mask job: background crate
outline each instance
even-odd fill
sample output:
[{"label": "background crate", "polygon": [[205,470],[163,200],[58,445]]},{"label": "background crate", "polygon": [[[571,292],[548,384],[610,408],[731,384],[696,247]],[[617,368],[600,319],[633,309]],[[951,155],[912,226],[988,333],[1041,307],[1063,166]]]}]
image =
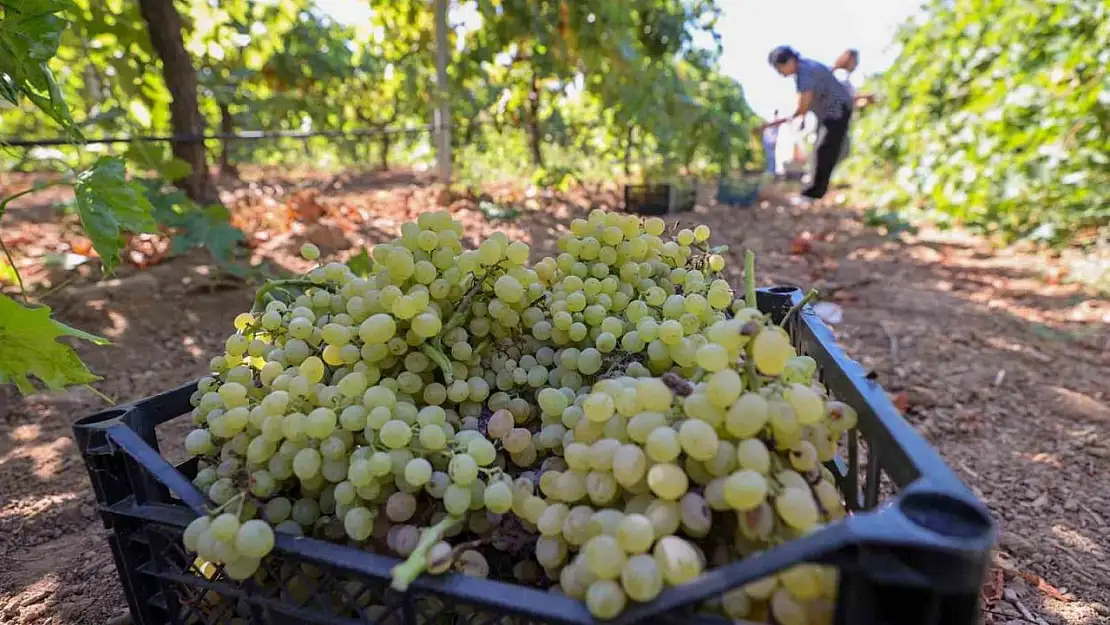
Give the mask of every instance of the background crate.
[{"label": "background crate", "polygon": [[717,191],[717,202],[725,205],[742,207],[751,206],[757,200],[762,184],[762,179],[760,175],[731,179],[724,179],[719,183]]},{"label": "background crate", "polygon": [[[422,576],[403,594],[389,588],[389,571],[397,560],[320,540],[278,534],[274,551],[261,565],[263,581],[234,582],[220,575],[204,576],[181,546],[181,532],[206,503],[190,482],[196,461],[173,467],[160,455],[154,427],[189,412],[194,383],[130,405],[101,412],[77,421],[73,430],[88,470],[131,612],[138,625],[210,623],[376,623],[386,625],[509,623],[594,623],[583,603],[529,587],[458,575]],[[970,625],[978,621],[978,590],[985,574],[996,530],[985,508],[897,412],[881,387],[868,379],[861,367],[842,352],[828,328],[807,308],[787,323],[798,348],[818,361],[821,379],[833,396],[859,411],[859,427],[846,436],[844,453],[831,464],[852,515],[813,534],[706,573],[695,582],[668,590],[650,604],[631,605],[614,623],[729,623],[723,618],[697,613],[698,606],[723,592],[804,561],[835,565],[840,572],[836,621],[838,625]],[[779,320],[802,296],[794,287],[773,287],[759,291],[759,307]]]},{"label": "background crate", "polygon": [[626,212],[642,215],[663,215],[671,213],[686,212],[693,210],[696,202],[696,190],[692,188],[673,184],[646,184],[644,185],[625,185],[623,193],[624,197],[624,208]]}]

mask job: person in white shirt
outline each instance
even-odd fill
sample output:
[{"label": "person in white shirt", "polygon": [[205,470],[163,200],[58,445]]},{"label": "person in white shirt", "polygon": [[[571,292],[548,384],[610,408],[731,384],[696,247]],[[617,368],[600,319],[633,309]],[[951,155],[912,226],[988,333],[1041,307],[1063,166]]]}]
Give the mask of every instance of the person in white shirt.
[{"label": "person in white shirt", "polygon": [[[778,126],[768,126],[763,131],[761,138],[765,156],[765,171],[773,175],[777,173],[776,150],[779,131]],[[774,112],[774,118],[778,118],[780,112],[776,109]]]},{"label": "person in white shirt", "polygon": [[[839,80],[851,96],[854,109],[861,109],[874,102],[874,96],[870,94],[860,94],[851,81],[851,76],[858,66],[859,62],[859,52],[855,49],[847,49],[838,56],[831,68],[836,73],[843,72],[843,78]],[[840,159],[846,158],[850,148],[850,137],[845,137],[841,150]]]},{"label": "person in white shirt", "polygon": [[841,69],[844,73],[844,77],[840,82],[849,92],[853,99],[855,108],[862,108],[874,102],[875,98],[873,94],[860,94],[850,80],[851,74],[857,69],[859,62],[859,52],[855,49],[847,49],[837,58],[831,68],[835,72]]}]

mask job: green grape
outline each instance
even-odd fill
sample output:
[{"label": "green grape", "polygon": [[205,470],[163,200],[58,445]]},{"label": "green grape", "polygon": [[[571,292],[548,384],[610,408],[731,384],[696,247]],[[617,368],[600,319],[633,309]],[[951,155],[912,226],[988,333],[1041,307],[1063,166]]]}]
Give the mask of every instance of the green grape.
[{"label": "green grape", "polygon": [[785,589],[781,588],[775,592],[771,598],[770,607],[770,611],[777,624],[784,625],[807,625],[807,618],[805,610]]},{"label": "green grape", "polygon": [[715,372],[726,368],[729,363],[728,351],[723,347],[719,345],[710,343],[698,348],[696,355],[697,365],[709,372]]},{"label": "green grape", "polygon": [[649,434],[645,443],[644,450],[651,461],[663,463],[670,462],[676,459],[682,450],[678,435],[672,428],[664,426],[656,428]]},{"label": "green grape", "polygon": [[778,576],[781,586],[790,593],[792,597],[801,602],[810,602],[821,596],[822,584],[820,568],[812,564],[798,564],[779,573]]},{"label": "green grape", "polygon": [[677,500],[685,493],[689,485],[689,481],[684,470],[675,464],[661,463],[653,466],[648,470],[647,477],[648,486],[655,495],[661,498],[669,500]]},{"label": "green grape", "polygon": [[799,531],[807,531],[815,526],[819,520],[819,513],[816,503],[808,489],[804,490],[788,487],[775,498],[774,506],[779,515],[786,524]]},{"label": "green grape", "polygon": [[412,430],[408,423],[397,419],[393,419],[384,424],[381,428],[379,434],[380,441],[387,447],[391,449],[398,449],[408,445],[412,437]]},{"label": "green grape", "polygon": [[492,443],[483,438],[476,438],[471,440],[467,447],[467,454],[480,466],[489,466],[496,460],[496,450]]},{"label": "green grape", "polygon": [[375,513],[364,507],[358,506],[348,510],[343,518],[343,524],[346,534],[353,540],[359,542],[363,541],[369,538],[373,530]]},{"label": "green grape", "polygon": [[620,581],[623,589],[627,595],[635,601],[644,602],[650,601],[660,594],[663,588],[663,577],[659,567],[652,555],[640,554],[629,558],[622,570]]},{"label": "green grape", "polygon": [[697,552],[691,544],[680,538],[668,535],[661,538],[655,545],[653,552],[653,556],[667,584],[677,586],[691,581],[699,576],[702,571],[702,564]]},{"label": "green grape", "polygon": [[471,501],[472,493],[470,489],[455,483],[451,483],[446,489],[443,498],[444,506],[448,513],[456,516],[460,516],[468,511]]},{"label": "green grape", "polygon": [[768,404],[769,412],[769,423],[771,427],[771,431],[777,449],[784,450],[792,447],[802,440],[802,427],[790,406],[780,399],[773,398]]},{"label": "green grape", "polygon": [[765,375],[776,376],[782,372],[790,358],[794,356],[794,352],[788,333],[776,326],[771,326],[763,329],[753,339],[751,348],[753,361],[759,372]]},{"label": "green grape", "polygon": [[483,499],[485,507],[491,512],[498,514],[503,514],[507,512],[511,509],[513,500],[512,491],[508,483],[501,481],[497,481],[492,483],[485,488]]},{"label": "green grape", "polygon": [[361,323],[359,327],[359,336],[365,343],[374,344],[384,344],[394,337],[397,329],[396,323],[391,315],[381,313],[377,313],[372,315]]},{"label": "green grape", "polygon": [[460,486],[468,486],[477,478],[479,470],[479,466],[473,457],[468,454],[457,454],[450,460],[448,472],[453,481]]},{"label": "green grape", "polygon": [[674,345],[680,342],[684,335],[684,331],[683,327],[679,321],[673,319],[669,319],[660,324],[658,331],[659,338],[665,345]]},{"label": "green grape", "polygon": [[595,392],[588,395],[583,403],[582,408],[586,419],[593,422],[604,422],[614,415],[615,409],[613,400],[608,394]]},{"label": "green grape", "polygon": [[607,471],[611,470],[614,456],[622,444],[617,440],[607,438],[596,441],[591,444],[588,454],[589,464],[590,468],[596,471]]},{"label": "green grape", "polygon": [[322,459],[320,453],[315,449],[307,448],[298,451],[293,460],[293,470],[297,477],[302,480],[309,480],[318,475],[322,464]]},{"label": "green grape", "polygon": [[619,484],[627,488],[631,487],[638,483],[643,477],[647,467],[647,459],[645,454],[638,445],[626,444],[621,446],[613,453],[611,464],[613,476]]},{"label": "green grape", "polygon": [[706,395],[714,405],[720,408],[728,408],[738,399],[742,392],[744,385],[743,380],[734,369],[724,369],[709,375],[706,387]]},{"label": "green grape", "polygon": [[189,552],[197,552],[197,544],[201,536],[207,533],[211,522],[211,518],[207,516],[200,516],[193,520],[186,528],[183,534],[182,540],[185,547]]},{"label": "green grape", "polygon": [[209,455],[215,452],[215,447],[213,444],[211,435],[209,431],[205,429],[199,429],[191,431],[186,437],[184,445],[187,452],[192,455]]},{"label": "green grape", "polygon": [[589,539],[583,546],[581,552],[584,557],[587,570],[599,579],[614,579],[618,578],[627,558],[615,537],[602,534]]},{"label": "green grape", "polygon": [[325,370],[325,366],[323,362],[319,357],[313,356],[309,356],[300,364],[299,369],[300,375],[311,383],[315,383],[322,380]]},{"label": "green grape", "polygon": [[790,463],[793,468],[800,472],[806,472],[814,470],[818,467],[818,456],[817,449],[808,441],[803,440],[794,444],[789,450],[788,454]]},{"label": "green grape", "polygon": [[[666,424],[666,418],[661,412],[642,412],[630,418],[626,426],[626,431],[629,438],[636,443],[644,443],[653,430]],[[643,394],[640,392],[640,399],[643,400]]]},{"label": "green grape", "polygon": [[587,476],[586,484],[587,494],[594,505],[603,505],[608,504],[614,500],[618,493],[618,484],[612,474],[600,471],[591,471]]},{"label": "green grape", "polygon": [[841,499],[840,494],[835,485],[830,482],[822,480],[813,486],[812,489],[821,508],[831,520],[835,521],[844,518],[845,514],[844,504]]},{"label": "green grape", "polygon": [[336,414],[332,409],[320,407],[313,410],[307,416],[302,427],[304,434],[316,439],[321,440],[326,438],[334,432],[338,419]]},{"label": "green grape", "polygon": [[618,524],[615,537],[619,545],[628,554],[639,554],[646,553],[651,547],[655,539],[655,529],[650,519],[642,514],[628,514],[623,516]]},{"label": "green grape", "polygon": [[740,441],[737,446],[736,458],[738,466],[742,469],[751,470],[761,474],[766,475],[770,469],[771,458],[770,453],[767,447],[761,440],[755,438],[751,438]]},{"label": "green grape", "polygon": [[825,408],[822,404],[821,398],[808,386],[794,382],[783,393],[784,398],[793,410],[802,426],[813,425],[821,421],[825,414]]},{"label": "green grape", "polygon": [[627,601],[620,584],[611,579],[601,579],[590,584],[585,595],[586,605],[592,615],[599,619],[612,619],[622,612]]},{"label": "green grape", "polygon": [[767,424],[769,417],[769,409],[767,400],[757,393],[749,392],[743,394],[729,407],[725,422],[725,426],[730,435],[738,439],[750,438],[759,433]]},{"label": "green grape", "polygon": [[234,541],[238,530],[240,526],[240,522],[238,516],[232,513],[223,513],[212,519],[208,529],[214,539],[225,541]]},{"label": "green grape", "polygon": [[341,346],[350,342],[350,332],[346,326],[335,323],[327,323],[322,329],[322,337],[323,341],[331,345]]},{"label": "green grape", "polygon": [[705,461],[712,459],[716,455],[719,445],[719,440],[713,427],[703,421],[692,419],[683,422],[679,429],[678,436],[681,447],[686,454],[695,459]]},{"label": "green grape", "polygon": [[315,245],[311,243],[304,243],[300,249],[300,253],[303,258],[310,261],[313,261],[319,258],[320,254],[319,248]]},{"label": "green grape", "polygon": [[414,458],[405,465],[404,474],[405,481],[414,486],[419,487],[427,483],[431,476],[433,471],[433,467],[429,461],[423,458]]},{"label": "green grape", "polygon": [[235,537],[235,548],[242,555],[253,558],[261,558],[270,553],[274,545],[274,533],[270,526],[263,520],[248,520],[240,525]]},{"label": "green grape", "polygon": [[759,506],[767,496],[768,486],[766,478],[758,472],[748,469],[742,469],[727,477],[724,484],[724,498],[727,505],[736,510],[742,512],[754,509]]},{"label": "green grape", "polygon": [[557,389],[551,388],[543,388],[537,394],[537,402],[544,414],[555,415],[562,415],[568,406],[568,401],[565,395]]},{"label": "green grape", "polygon": [[437,451],[445,448],[447,441],[446,433],[443,428],[436,424],[429,424],[421,427],[418,438],[422,447],[430,451]]}]

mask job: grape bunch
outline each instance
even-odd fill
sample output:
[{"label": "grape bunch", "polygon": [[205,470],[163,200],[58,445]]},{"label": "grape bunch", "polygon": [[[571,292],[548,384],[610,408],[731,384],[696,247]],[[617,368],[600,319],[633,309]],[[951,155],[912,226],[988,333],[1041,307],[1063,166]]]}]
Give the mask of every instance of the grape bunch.
[{"label": "grape bunch", "polygon": [[[195,429],[185,438],[186,450],[201,459],[194,483],[214,503],[212,512],[195,520],[185,532],[185,547],[237,580],[251,577],[274,544],[274,532],[337,541],[404,559],[393,571],[393,586],[403,591],[419,574],[455,571],[487,577],[508,554],[513,579],[582,600],[596,618],[614,618],[631,602],[649,602],[667,587],[689,583],[707,570],[814,531],[846,514],[827,464],[857,417],[851,408],[826,396],[811,358],[796,353],[788,333],[755,307],[753,256],[746,256],[744,293],[739,297],[722,277],[723,250],[709,246],[706,225],[667,234],[664,220],[593,211],[558,240],[559,254],[529,265],[530,247],[496,232],[473,250],[463,250],[461,225],[444,212],[422,213],[393,240],[373,247],[371,271],[361,276],[339,261],[319,265],[304,275],[262,286],[253,309],[235,318],[235,329],[193,397]],[[835,570],[802,564],[719,597],[704,608],[737,619],[772,619],[784,625],[829,622],[837,588]],[[306,244],[301,255],[315,261],[320,251]]]}]

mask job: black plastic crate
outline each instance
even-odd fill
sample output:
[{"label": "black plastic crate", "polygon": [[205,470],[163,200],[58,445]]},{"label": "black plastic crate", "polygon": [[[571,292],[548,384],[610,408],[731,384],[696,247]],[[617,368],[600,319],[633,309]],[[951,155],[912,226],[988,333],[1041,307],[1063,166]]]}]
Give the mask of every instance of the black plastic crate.
[{"label": "black plastic crate", "polygon": [[[405,594],[389,588],[390,569],[398,560],[325,541],[277,534],[275,551],[261,563],[265,581],[233,582],[221,576],[205,577],[181,545],[181,533],[206,502],[190,482],[195,460],[173,468],[160,454],[154,427],[188,413],[195,382],[147,399],[83,418],[74,425],[75,438],[86,463],[132,615],[138,625],[245,622],[408,625],[450,623],[591,623],[595,621],[580,602],[532,588],[456,574],[420,577]],[[896,410],[882,388],[838,347],[830,330],[806,307],[788,323],[798,348],[818,361],[822,380],[833,396],[858,410],[858,427],[847,435],[841,457],[830,464],[852,515],[808,536],[709,572],[691,584],[667,590],[652,603],[629,606],[613,623],[729,623],[723,618],[696,612],[699,605],[718,594],[805,561],[836,566],[840,572],[836,621],[837,625],[969,625],[978,622],[978,592],[988,566],[996,531],[988,511]],[[759,290],[759,307],[779,320],[802,296],[793,286]],[[291,581],[297,572],[311,574],[311,587]]]},{"label": "black plastic crate", "polygon": [[696,203],[696,189],[670,184],[652,184],[650,185],[625,185],[624,190],[624,208],[626,212],[642,215],[663,215],[671,213],[692,211]]},{"label": "black plastic crate", "polygon": [[718,203],[731,206],[744,207],[753,205],[758,197],[763,182],[759,176],[728,180],[721,180],[718,186],[716,199]]}]

